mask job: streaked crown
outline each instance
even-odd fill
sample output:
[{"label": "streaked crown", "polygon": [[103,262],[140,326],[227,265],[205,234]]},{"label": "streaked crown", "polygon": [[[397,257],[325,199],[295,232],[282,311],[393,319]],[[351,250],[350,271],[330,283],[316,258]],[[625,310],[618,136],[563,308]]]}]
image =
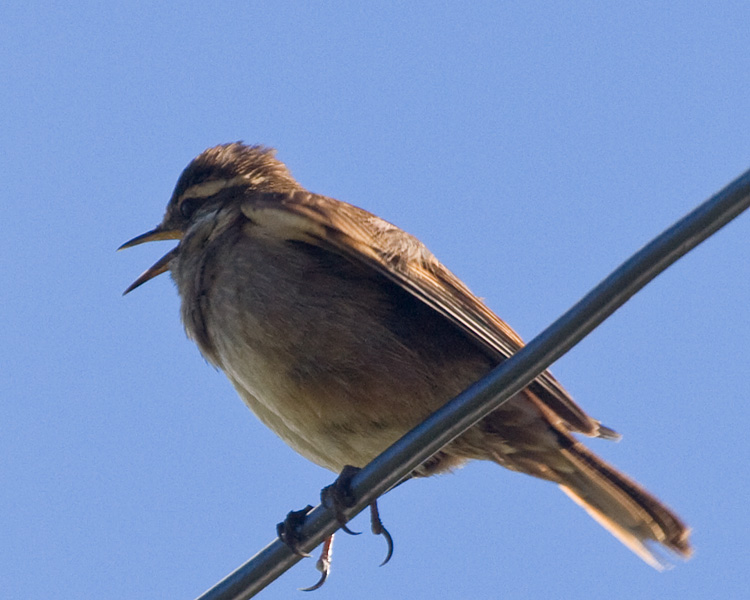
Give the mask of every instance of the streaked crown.
[{"label": "streaked crown", "polygon": [[276,158],[274,149],[261,146],[248,146],[239,141],[207,149],[192,161],[184,170],[178,180],[168,206],[165,221],[177,222],[188,218],[205,202],[225,199],[239,187],[259,192],[271,192],[282,193],[302,189],[284,164]]}]

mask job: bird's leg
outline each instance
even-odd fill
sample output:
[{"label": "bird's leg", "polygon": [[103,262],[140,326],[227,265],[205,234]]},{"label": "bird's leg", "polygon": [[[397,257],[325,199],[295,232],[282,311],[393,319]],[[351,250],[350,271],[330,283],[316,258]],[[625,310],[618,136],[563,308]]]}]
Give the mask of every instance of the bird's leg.
[{"label": "bird's leg", "polygon": [[305,521],[307,516],[313,509],[312,505],[308,505],[301,510],[289,512],[283,522],[277,524],[277,534],[280,540],[295,554],[302,557],[309,557],[310,555],[301,551],[299,548],[301,528]]},{"label": "bird's leg", "polygon": [[376,500],[370,504],[371,529],[373,534],[377,535],[381,535],[385,538],[387,545],[387,553],[386,557],[380,566],[387,564],[393,555],[393,541],[392,537],[386,528],[384,527],[380,518],[377,502]]},{"label": "bird's leg", "polygon": [[[333,510],[337,520],[345,532],[353,535],[360,533],[351,531],[346,525],[346,520],[343,514],[343,510],[352,506],[357,502],[351,490],[351,480],[360,469],[352,466],[345,466],[341,473],[334,483],[321,491],[321,500],[324,505],[329,507]],[[377,501],[370,503],[371,529],[375,535],[381,535],[385,538],[387,545],[387,555],[381,566],[389,561],[393,553],[393,538],[383,525],[379,515]]]},{"label": "bird's leg", "polygon": [[[306,558],[311,556],[301,551],[299,548],[301,529],[308,515],[311,511],[313,507],[309,505],[300,510],[288,512],[286,519],[277,525],[277,534],[280,540],[286,545],[297,555]],[[300,591],[313,591],[321,587],[326,581],[330,572],[333,539],[335,535],[331,534],[323,543],[321,554],[316,564],[316,569],[321,572],[321,576],[317,583],[310,587],[306,588],[300,588]]]},{"label": "bird's leg", "polygon": [[344,509],[352,507],[357,501],[351,490],[351,481],[355,474],[362,469],[348,465],[343,468],[343,469],[333,484],[325,487],[321,490],[321,501],[323,505],[331,509],[342,530],[351,535],[359,535],[360,532],[355,532],[351,530],[346,526],[347,520],[343,513]]},{"label": "bird's leg", "polygon": [[331,563],[332,547],[334,538],[334,534],[333,534],[327,538],[323,544],[321,554],[316,564],[316,569],[321,572],[321,576],[317,583],[310,587],[306,588],[300,588],[300,591],[313,591],[319,589],[326,581],[330,572]]}]

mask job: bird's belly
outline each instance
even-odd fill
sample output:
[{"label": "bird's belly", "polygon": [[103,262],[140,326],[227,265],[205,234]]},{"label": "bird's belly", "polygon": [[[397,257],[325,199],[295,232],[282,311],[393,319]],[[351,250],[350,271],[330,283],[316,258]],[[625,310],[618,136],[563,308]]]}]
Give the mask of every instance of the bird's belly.
[{"label": "bird's belly", "polygon": [[[267,369],[248,369],[246,362],[238,371],[225,364],[226,372],[242,399],[258,418],[294,450],[309,460],[332,471],[339,472],[347,465],[363,467],[407,431],[408,427],[398,420],[373,419],[354,409],[341,409],[352,400],[341,396],[341,390],[329,387],[329,394],[322,396],[314,391],[297,386],[281,377],[270,375]],[[309,387],[318,389],[317,384]]]}]

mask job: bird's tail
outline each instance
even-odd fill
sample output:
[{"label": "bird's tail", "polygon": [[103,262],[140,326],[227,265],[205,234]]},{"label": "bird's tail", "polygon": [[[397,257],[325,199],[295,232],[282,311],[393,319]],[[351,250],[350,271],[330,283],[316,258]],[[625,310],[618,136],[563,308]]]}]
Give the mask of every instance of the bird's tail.
[{"label": "bird's tail", "polygon": [[569,442],[558,451],[562,453],[564,461],[555,461],[556,465],[553,469],[561,489],[592,516],[599,523],[642,559],[653,567],[661,570],[667,565],[647,544],[655,542],[686,559],[690,556],[689,529],[671,510],[634,481],[605,462],[580,443],[569,438]]}]

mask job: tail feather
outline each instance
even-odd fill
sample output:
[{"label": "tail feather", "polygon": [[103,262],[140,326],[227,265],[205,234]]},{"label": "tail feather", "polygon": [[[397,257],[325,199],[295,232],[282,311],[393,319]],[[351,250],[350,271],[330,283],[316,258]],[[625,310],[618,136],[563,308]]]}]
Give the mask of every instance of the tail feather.
[{"label": "tail feather", "polygon": [[659,556],[644,543],[640,537],[635,534],[630,530],[623,527],[617,522],[610,518],[601,511],[585,501],[583,498],[564,485],[559,485],[560,489],[568,495],[572,500],[585,509],[588,514],[635,554],[645,562],[654,568],[660,571],[664,570],[669,567],[668,563]]},{"label": "tail feather", "polygon": [[570,468],[554,468],[561,489],[592,516],[598,522],[645,562],[660,571],[669,565],[646,545],[653,541],[684,558],[690,557],[689,529],[672,511],[633,480],[606,463],[578,442],[572,444],[560,450]]},{"label": "tail feather", "polygon": [[[557,483],[567,495],[580,505],[599,523],[648,564],[662,570],[666,565],[652,549],[660,546],[684,558],[690,557],[689,529],[676,514],[637,483],[598,457],[572,436],[572,430],[544,403],[527,389],[481,421],[477,427],[455,441],[452,448],[460,451],[464,458],[482,458],[492,460],[504,467]],[[598,436],[616,439],[617,433],[599,424]]]}]

